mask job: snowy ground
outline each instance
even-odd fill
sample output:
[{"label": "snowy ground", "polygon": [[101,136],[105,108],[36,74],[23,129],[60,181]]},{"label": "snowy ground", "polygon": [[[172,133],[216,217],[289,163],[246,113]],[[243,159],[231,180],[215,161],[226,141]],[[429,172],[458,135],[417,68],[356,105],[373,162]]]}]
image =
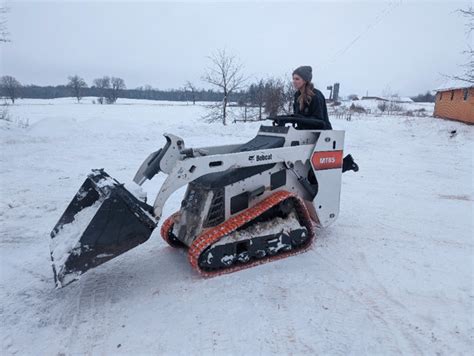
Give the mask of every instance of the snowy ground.
[{"label": "snowy ground", "polygon": [[[474,127],[432,118],[376,117],[372,116],[351,121],[333,120],[333,127],[346,130],[346,151],[354,154],[361,168],[358,174],[350,172],[343,177],[341,214],[337,222],[327,230],[319,231],[315,246],[307,253],[240,272],[211,279],[201,279],[190,267],[184,254],[164,245],[157,228],[147,243],[84,275],[80,281],[60,290],[54,289],[48,249],[50,231],[91,168],[106,168],[111,175],[122,181],[130,181],[143,158],[164,144],[163,132],[171,132],[184,137],[187,146],[242,142],[255,136],[259,124],[237,124],[224,127],[199,121],[203,107],[175,103],[128,101],[109,106],[92,105],[89,98],[77,106],[71,99],[49,100],[25,100],[10,108],[10,117],[17,122],[29,121],[29,128],[21,128],[15,123],[0,122],[1,155],[0,160],[0,260],[1,266],[0,305],[1,354],[59,355],[78,354],[316,354],[468,354],[473,348],[473,229],[473,169]],[[179,208],[180,194],[175,194],[165,208],[165,217]],[[161,176],[144,185],[152,198],[162,181]],[[451,138],[450,130],[458,130]]]}]

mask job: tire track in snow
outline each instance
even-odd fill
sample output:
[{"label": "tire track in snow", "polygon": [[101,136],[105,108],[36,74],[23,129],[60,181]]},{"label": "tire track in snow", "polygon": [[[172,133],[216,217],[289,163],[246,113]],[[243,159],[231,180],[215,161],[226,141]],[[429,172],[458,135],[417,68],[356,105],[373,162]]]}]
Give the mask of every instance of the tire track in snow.
[{"label": "tire track in snow", "polygon": [[13,345],[13,341],[10,335],[9,334],[5,334],[2,338],[2,346],[3,352],[2,350],[2,355],[14,355],[18,353],[20,351]]},{"label": "tire track in snow", "polygon": [[[360,252],[360,257],[366,268],[365,270],[372,276],[373,280],[377,284],[377,289],[371,289],[372,295],[363,296],[369,304],[373,305],[373,309],[380,313],[382,308],[384,312],[394,323],[403,326],[403,327],[398,328],[406,340],[407,340],[412,351],[421,355],[426,348],[425,345],[419,345],[420,338],[416,339],[412,336],[415,332],[426,340],[432,343],[439,340],[431,330],[426,331],[425,329],[430,328],[427,324],[426,320],[422,317],[412,314],[408,308],[393,297],[387,290],[384,285],[380,282],[375,273],[368,263],[364,254]],[[400,315],[406,315],[415,316],[424,327],[420,327],[409,320],[403,319]],[[450,354],[455,354],[457,351],[447,344],[443,342],[443,347],[445,347]],[[380,301],[388,301],[383,305],[381,305]]]},{"label": "tire track in snow", "polygon": [[[382,327],[381,329],[389,331],[389,335],[398,335],[401,337],[391,338],[394,344],[388,343],[383,346],[390,346],[389,352],[395,354],[407,349],[398,345],[398,341],[403,341],[412,354],[421,354],[422,352],[413,336],[407,330],[407,322],[398,316],[409,312],[406,307],[391,296],[382,284],[377,279],[374,272],[368,264],[362,252],[358,254],[364,264],[353,269],[349,269],[313,250],[314,253],[336,268],[332,272],[341,273],[342,271],[344,277],[350,276],[351,280],[356,280],[364,285],[356,287],[352,287],[347,290],[339,288],[333,284],[326,282],[334,288],[347,295],[352,301],[361,305],[366,309],[370,319]],[[375,282],[376,286],[371,285],[361,278],[364,273],[370,276],[369,280]],[[384,291],[379,293],[378,289]]]},{"label": "tire track in snow", "polygon": [[[350,302],[365,309],[365,315],[373,324],[370,329],[381,330],[384,332],[384,338],[383,342],[378,341],[380,346],[383,346],[383,352],[387,354],[399,354],[403,353],[403,348],[395,341],[400,339],[398,338],[393,339],[392,336],[398,334],[398,330],[394,327],[392,322],[386,318],[385,313],[380,310],[379,306],[370,299],[364,298],[364,292],[354,289],[346,290],[338,287],[334,284],[328,281],[324,281],[325,284],[349,299]],[[338,329],[338,332],[347,334],[346,330],[356,330],[357,333],[363,333],[364,331],[348,325],[346,317],[340,313],[333,313],[336,317]],[[345,350],[341,349],[337,354],[346,354],[351,350]],[[365,352],[370,353],[372,351],[366,348],[370,345],[366,343],[362,343],[366,349]],[[354,339],[352,336],[349,340]],[[334,318],[332,314],[330,318]],[[390,338],[386,336],[390,334]]]},{"label": "tire track in snow", "polygon": [[[3,299],[0,308],[0,320],[2,320],[0,325],[1,345],[2,351],[0,351],[1,355],[25,354],[25,344],[22,339],[22,334],[18,335],[18,330],[25,327],[32,336],[31,339],[35,338],[39,328],[45,328],[54,323],[50,308],[51,302],[54,298],[52,284],[41,272],[33,270],[29,264],[25,266],[13,262],[11,265],[16,271],[18,279],[26,276],[28,283],[17,283],[17,281],[5,281],[6,283],[0,285],[0,288],[5,295],[10,295],[11,299]],[[12,291],[12,286],[17,285],[21,287],[16,290]]]},{"label": "tire track in snow", "polygon": [[[337,308],[335,312],[331,312],[328,318],[324,319],[320,324],[324,331],[337,336],[334,340],[346,340],[346,344],[339,344],[329,343],[329,347],[325,344],[323,344],[322,352],[331,354],[344,355],[355,353],[371,354],[375,352],[368,349],[370,340],[367,336],[367,332],[371,331],[371,329],[382,330],[392,330],[389,323],[382,317],[374,318],[370,306],[366,304],[361,303],[357,293],[352,293],[345,289],[339,287],[334,283],[327,280],[321,279],[328,291],[330,291],[328,301],[336,299],[339,301],[335,307],[346,306],[349,310],[341,310]],[[403,352],[398,346],[388,342],[383,342],[384,352],[390,354],[399,354]],[[358,326],[367,323],[367,319],[375,324],[379,327],[366,328],[362,329]],[[350,310],[355,306],[357,308],[362,307],[366,313],[353,313],[354,310]],[[361,322],[356,323],[358,319],[354,319],[354,316],[365,319]],[[343,297],[348,301],[342,302]]]},{"label": "tire track in snow", "polygon": [[[419,346],[411,334],[406,330],[410,328],[410,323],[408,323],[399,316],[402,315],[406,315],[409,311],[406,306],[401,303],[393,297],[390,294],[382,283],[378,279],[375,273],[368,263],[366,257],[363,253],[359,253],[360,260],[362,261],[366,271],[370,274],[377,287],[376,289],[370,287],[368,295],[363,295],[361,296],[371,308],[373,314],[379,317],[386,316],[391,322],[390,324],[393,329],[393,325],[398,325],[403,327],[396,327],[397,331],[401,334],[408,344],[409,349],[414,353],[422,355],[423,351]],[[381,305],[382,301],[389,302]]]},{"label": "tire track in snow", "polygon": [[[288,307],[288,303],[293,303],[294,301],[288,297],[288,289],[281,286],[276,286],[274,291],[276,296],[271,300],[276,306],[277,311],[276,315],[283,316],[285,319],[285,329],[281,332],[273,327],[271,329],[274,340],[284,339],[285,350],[277,350],[278,353],[285,352],[283,353],[290,354],[294,352],[299,353],[315,353],[314,349],[303,341],[301,337],[298,336],[298,328],[294,326],[298,324],[298,322],[295,323],[295,313]],[[280,323],[281,319],[279,319]]]},{"label": "tire track in snow", "polygon": [[70,335],[66,346],[67,353],[76,354],[87,354],[106,353],[106,350],[100,350],[103,346],[103,342],[107,337],[110,331],[110,311],[112,303],[113,292],[117,290],[116,286],[117,276],[113,271],[107,271],[107,273],[95,276],[90,275],[81,280],[82,285],[76,303],[76,312],[73,318]]}]

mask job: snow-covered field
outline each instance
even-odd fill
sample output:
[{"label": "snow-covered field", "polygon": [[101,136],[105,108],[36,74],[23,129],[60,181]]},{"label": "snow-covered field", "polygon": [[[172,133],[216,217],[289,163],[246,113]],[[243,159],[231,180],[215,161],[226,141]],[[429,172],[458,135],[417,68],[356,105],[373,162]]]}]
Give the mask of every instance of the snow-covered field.
[{"label": "snow-covered field", "polygon": [[[157,228],[148,242],[84,275],[80,281],[59,290],[54,289],[49,253],[49,233],[91,168],[104,168],[119,181],[129,181],[144,158],[164,144],[163,132],[171,132],[184,137],[187,147],[242,142],[254,137],[259,124],[207,124],[198,119],[205,109],[199,105],[129,100],[113,105],[93,105],[88,98],[81,104],[74,104],[71,98],[54,100],[21,100],[9,109],[13,123],[0,122],[1,155],[0,160],[0,259],[1,267],[0,322],[1,354],[45,355],[96,354],[345,354],[471,354],[474,344],[473,227],[473,173],[474,127],[432,118],[381,117],[367,116],[351,121],[333,120],[333,127],[346,130],[346,150],[355,156],[361,168],[358,174],[349,171],[343,178],[341,214],[337,222],[326,230],[318,231],[316,245],[307,253],[221,277],[202,279],[191,268],[184,253],[168,247],[161,239]],[[165,217],[179,208],[182,191],[172,196],[164,211]],[[163,177],[158,177],[144,186],[151,198],[156,194]]]}]

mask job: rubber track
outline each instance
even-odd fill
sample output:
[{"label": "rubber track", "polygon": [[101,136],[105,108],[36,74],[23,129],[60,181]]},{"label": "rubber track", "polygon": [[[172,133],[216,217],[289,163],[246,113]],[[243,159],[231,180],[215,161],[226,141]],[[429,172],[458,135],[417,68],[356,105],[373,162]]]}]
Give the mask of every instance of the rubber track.
[{"label": "rubber track", "polygon": [[[225,274],[252,267],[267,262],[284,258],[301,253],[309,249],[314,239],[314,230],[309,213],[302,199],[292,193],[285,191],[278,191],[261,202],[224,222],[214,227],[207,230],[195,239],[189,248],[188,253],[188,259],[194,269],[196,269],[203,277],[210,277]],[[293,199],[298,216],[303,219],[303,223],[308,230],[309,240],[304,246],[298,249],[280,253],[274,256],[268,256],[264,258],[253,261],[247,264],[236,265],[231,267],[213,271],[206,271],[201,269],[198,263],[200,255],[210,246],[226,235],[229,234],[245,224],[256,218],[271,208],[287,199]]]},{"label": "rubber track", "polygon": [[173,226],[175,217],[179,215],[179,212],[175,212],[164,221],[161,227],[161,228],[160,232],[163,239],[168,245],[174,248],[179,248],[182,246],[178,246],[169,239],[169,233]]}]

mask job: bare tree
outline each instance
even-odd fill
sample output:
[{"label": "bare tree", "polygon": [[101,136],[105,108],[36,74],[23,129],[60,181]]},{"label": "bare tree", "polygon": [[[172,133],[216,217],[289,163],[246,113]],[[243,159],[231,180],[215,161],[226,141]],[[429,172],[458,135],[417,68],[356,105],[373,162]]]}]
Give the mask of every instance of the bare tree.
[{"label": "bare tree", "polygon": [[261,120],[263,112],[271,116],[277,115],[280,113],[287,114],[291,114],[293,110],[293,105],[295,89],[293,88],[292,81],[276,78],[270,78],[266,80],[261,79],[257,82],[252,84],[248,87],[248,100],[251,106],[258,108],[258,119]]},{"label": "bare tree", "polygon": [[389,115],[396,113],[402,112],[404,109],[404,107],[396,101],[390,101],[388,105],[388,106],[387,110]]},{"label": "bare tree", "polygon": [[154,90],[152,86],[148,84],[144,86],[143,90],[145,94],[145,98],[148,99],[152,99],[153,97],[153,90]]},{"label": "bare tree", "polygon": [[0,79],[0,86],[6,95],[12,102],[14,104],[16,98],[18,98],[19,91],[21,87],[21,86],[20,82],[13,77],[11,76],[2,76]]},{"label": "bare tree", "polygon": [[207,118],[210,121],[215,121],[222,119],[223,125],[227,124],[226,120],[228,115],[227,110],[229,96],[235,91],[239,89],[243,86],[245,79],[242,73],[243,66],[239,60],[233,55],[229,55],[223,50],[219,50],[215,53],[207,58],[211,61],[211,65],[202,79],[210,84],[215,86],[223,92],[223,98],[220,107],[221,109],[219,114],[216,110],[217,106],[210,107],[210,112]]},{"label": "bare tree", "polygon": [[74,96],[77,100],[78,104],[82,98],[82,95],[83,89],[88,87],[86,83],[83,78],[82,78],[77,75],[73,75],[75,76],[69,76],[68,79],[69,81],[67,85],[71,89]]},{"label": "bare tree", "polygon": [[265,112],[271,117],[277,116],[279,112],[284,110],[282,109],[286,106],[285,104],[284,85],[282,81],[278,79],[270,78],[265,84],[264,98],[265,104]]},{"label": "bare tree", "polygon": [[384,101],[380,101],[377,105],[378,110],[379,109],[382,114],[386,112],[384,111],[387,111],[388,107],[388,105],[387,101],[383,100]]},{"label": "bare tree", "polygon": [[[248,109],[251,104],[250,99],[250,92],[247,88],[247,90],[244,89],[239,92],[238,95],[239,98],[237,103],[238,107],[242,108],[243,115],[243,121],[246,122],[249,118],[249,114],[248,116],[249,111]],[[234,118],[234,122],[238,121]]]},{"label": "bare tree", "polygon": [[10,42],[9,37],[8,39],[9,34],[7,30],[7,19],[6,14],[9,12],[8,8],[4,7],[0,7],[0,42]]},{"label": "bare tree", "polygon": [[93,83],[94,85],[98,90],[99,94],[98,101],[101,104],[105,103],[104,102],[104,98],[107,94],[107,93],[110,88],[110,78],[107,76],[105,76],[101,78],[94,79]]},{"label": "bare tree", "polygon": [[258,119],[261,120],[262,118],[262,112],[264,108],[265,102],[265,85],[263,79],[260,79],[258,83],[254,84],[251,84],[248,90],[249,94],[249,100],[251,105],[258,107],[259,111],[258,115]]},{"label": "bare tree", "polygon": [[391,102],[395,102],[400,100],[400,95],[395,90],[394,92],[388,84],[382,92],[382,97]]},{"label": "bare tree", "polygon": [[186,91],[189,90],[191,92],[191,96],[193,103],[193,105],[195,105],[196,99],[196,92],[197,90],[195,86],[189,81],[187,81],[184,87],[185,92]]},{"label": "bare tree", "polygon": [[282,108],[284,113],[288,115],[293,113],[293,107],[295,92],[296,91],[293,86],[292,80],[286,80],[285,82],[284,80],[283,93],[283,97],[284,103],[283,108]]},{"label": "bare tree", "polygon": [[[468,41],[468,49],[462,52],[467,55],[467,63],[461,66],[464,68],[464,73],[459,76],[452,76],[453,79],[463,81],[474,85],[474,50],[471,45],[472,41]],[[470,6],[466,9],[460,9],[459,12],[468,20],[466,25],[467,29],[467,37],[470,38],[474,29],[474,6]]]},{"label": "bare tree", "polygon": [[120,93],[121,90],[126,89],[125,83],[123,79],[121,78],[115,77],[111,77],[110,80],[110,90],[108,91],[107,102],[108,104],[112,104],[116,102]]},{"label": "bare tree", "polygon": [[387,100],[386,104],[385,109],[386,110],[382,111],[382,106],[377,108],[383,112],[385,112],[389,115],[403,111],[403,106],[399,104],[400,100],[400,95],[396,92],[391,89],[388,85],[382,93],[383,97]]}]

